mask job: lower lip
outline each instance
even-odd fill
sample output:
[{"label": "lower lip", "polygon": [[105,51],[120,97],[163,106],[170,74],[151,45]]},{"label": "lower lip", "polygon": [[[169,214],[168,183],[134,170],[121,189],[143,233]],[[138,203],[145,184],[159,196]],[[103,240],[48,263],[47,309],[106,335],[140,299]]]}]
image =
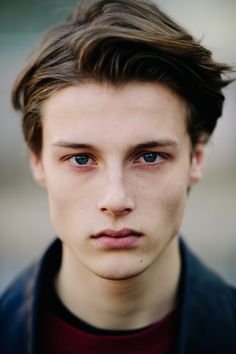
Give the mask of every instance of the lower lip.
[{"label": "lower lip", "polygon": [[135,246],[140,237],[141,236],[135,235],[128,235],[130,236],[118,237],[114,237],[102,236],[95,238],[93,238],[93,241],[96,247],[100,248],[113,249],[127,249]]}]

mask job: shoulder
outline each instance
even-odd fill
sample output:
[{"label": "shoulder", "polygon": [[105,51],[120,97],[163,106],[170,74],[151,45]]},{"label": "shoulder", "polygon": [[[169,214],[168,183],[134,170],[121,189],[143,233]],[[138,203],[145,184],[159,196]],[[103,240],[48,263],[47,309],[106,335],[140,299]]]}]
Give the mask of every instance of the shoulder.
[{"label": "shoulder", "polygon": [[42,286],[44,286],[47,279],[52,272],[56,272],[56,270],[59,266],[61,257],[61,244],[59,240],[55,240],[47,249],[43,254],[39,261],[35,262],[23,271],[19,275],[6,290],[3,294],[0,299],[0,315],[1,317],[11,313],[19,313],[19,307],[26,304],[31,302],[34,297],[40,293]]},{"label": "shoulder", "polygon": [[33,263],[20,273],[0,297],[0,316],[6,313],[16,311],[19,306],[24,303],[30,300],[34,294],[34,293],[38,291],[40,286],[44,283],[48,275],[53,271],[58,268],[58,264],[60,263],[61,251],[61,244],[59,240],[55,240],[42,255],[39,261]]},{"label": "shoulder", "polygon": [[39,261],[31,265],[18,276],[6,290],[2,295],[0,299],[0,319],[2,324],[5,324],[0,327],[0,352],[3,353],[28,352],[28,349],[32,344],[36,335],[36,329],[38,318],[42,309],[43,299],[45,288],[53,273],[58,267],[60,263],[61,247],[59,240],[57,240],[51,244]]},{"label": "shoulder", "polygon": [[20,273],[4,292],[0,298],[0,315],[1,317],[10,313],[14,312],[21,303],[31,296],[34,280],[35,276],[37,272],[38,264],[36,263],[31,265],[26,269]]},{"label": "shoulder", "polygon": [[38,267],[38,263],[37,263],[30,266],[17,277],[2,295],[0,299],[0,318],[1,322],[0,333],[0,349],[1,353],[12,353],[16,352],[16,348],[18,348],[20,352],[26,352],[26,347],[28,342],[25,338],[29,338],[29,324],[31,320],[32,311],[33,295],[35,284],[35,279]]},{"label": "shoulder", "polygon": [[[225,280],[218,274],[214,270],[210,268],[199,259],[189,248],[181,239],[181,249],[183,272],[183,281],[184,285],[188,291],[195,291],[197,295],[206,297],[210,297],[212,305],[214,302],[214,298],[217,301],[225,301],[227,298],[226,304],[231,304],[236,311],[236,288]],[[214,294],[216,296],[211,296]]]},{"label": "shoulder", "polygon": [[[235,335],[236,323],[236,291],[235,287],[229,284],[220,276],[203,263],[197,256],[193,254],[183,241],[181,241],[182,271],[182,278],[180,294],[181,308],[181,315],[182,337],[184,343],[188,343],[188,347],[194,353],[206,353],[213,352],[216,354],[225,352],[226,354],[236,353],[236,339]],[[205,334],[199,337],[199,333]],[[196,347],[196,351],[192,350]]]}]

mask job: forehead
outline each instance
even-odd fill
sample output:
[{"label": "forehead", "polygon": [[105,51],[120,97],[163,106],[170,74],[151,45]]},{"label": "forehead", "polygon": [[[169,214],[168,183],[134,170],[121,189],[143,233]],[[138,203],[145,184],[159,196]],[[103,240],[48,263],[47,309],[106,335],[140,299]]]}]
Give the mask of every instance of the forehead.
[{"label": "forehead", "polygon": [[44,102],[42,111],[43,131],[43,138],[53,140],[63,140],[68,139],[88,143],[88,139],[101,143],[110,139],[114,144],[116,140],[124,143],[126,139],[136,140],[137,139],[143,139],[172,138],[179,139],[181,135],[186,134],[186,120],[187,112],[185,102],[166,87],[161,84],[151,83],[132,83],[119,87],[115,87],[107,84],[89,83],[64,88],[55,93]]}]

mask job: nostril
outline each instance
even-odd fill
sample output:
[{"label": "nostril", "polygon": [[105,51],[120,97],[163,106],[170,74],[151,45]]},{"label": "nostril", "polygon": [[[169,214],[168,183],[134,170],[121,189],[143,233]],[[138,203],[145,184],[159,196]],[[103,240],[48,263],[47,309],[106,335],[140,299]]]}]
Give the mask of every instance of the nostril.
[{"label": "nostril", "polygon": [[126,208],[122,211],[125,213],[132,211],[131,210],[131,208]]},{"label": "nostril", "polygon": [[108,210],[105,208],[101,208],[102,213],[103,212],[106,212]]}]

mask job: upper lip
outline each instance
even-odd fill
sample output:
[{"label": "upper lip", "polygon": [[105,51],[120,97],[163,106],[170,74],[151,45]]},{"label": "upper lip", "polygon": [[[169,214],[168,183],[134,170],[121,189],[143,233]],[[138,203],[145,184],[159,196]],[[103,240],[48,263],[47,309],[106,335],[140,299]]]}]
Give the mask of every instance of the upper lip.
[{"label": "upper lip", "polygon": [[93,238],[106,237],[117,238],[126,237],[131,235],[140,236],[143,234],[135,230],[127,228],[122,228],[124,229],[117,230],[107,229],[100,232],[92,236]]}]

